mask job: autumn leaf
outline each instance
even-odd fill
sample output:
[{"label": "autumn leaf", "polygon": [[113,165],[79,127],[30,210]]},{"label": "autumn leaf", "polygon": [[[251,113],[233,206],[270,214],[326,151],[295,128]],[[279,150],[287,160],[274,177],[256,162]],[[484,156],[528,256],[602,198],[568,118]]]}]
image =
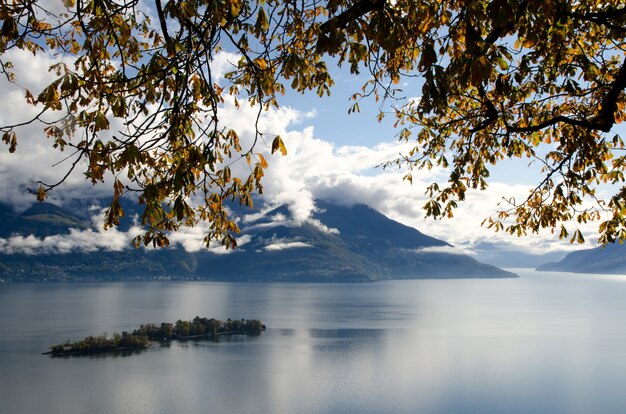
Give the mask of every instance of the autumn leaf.
[{"label": "autumn leaf", "polygon": [[42,202],[47,198],[46,190],[45,189],[43,186],[44,185],[40,185],[37,192],[37,201]]},{"label": "autumn leaf", "polygon": [[272,154],[276,152],[276,151],[280,151],[283,156],[287,156],[287,150],[280,136],[276,136],[273,141],[272,143],[272,147],[271,152]]}]

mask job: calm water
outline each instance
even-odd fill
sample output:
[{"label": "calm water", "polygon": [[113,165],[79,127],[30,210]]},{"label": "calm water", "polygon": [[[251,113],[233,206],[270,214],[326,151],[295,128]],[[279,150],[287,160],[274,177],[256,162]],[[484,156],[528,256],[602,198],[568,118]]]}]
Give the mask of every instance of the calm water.
[{"label": "calm water", "polygon": [[[626,276],[597,276],[519,271],[520,280],[430,280],[338,285],[294,284],[162,283],[158,282],[94,284],[0,285],[0,413],[491,413],[626,413]],[[220,318],[259,318],[269,327],[260,337],[226,337],[217,342],[174,342],[168,347],[157,346],[135,355],[55,358],[40,355],[50,344],[106,332],[131,330],[142,323],[190,319],[196,315]]]}]

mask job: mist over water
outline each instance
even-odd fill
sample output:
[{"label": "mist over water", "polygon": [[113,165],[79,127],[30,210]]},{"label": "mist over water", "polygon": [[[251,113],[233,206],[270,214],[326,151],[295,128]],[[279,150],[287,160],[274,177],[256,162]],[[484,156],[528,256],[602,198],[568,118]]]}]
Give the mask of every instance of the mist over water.
[{"label": "mist over water", "polygon": [[[519,279],[431,280],[394,281],[368,284],[260,284],[143,282],[139,283],[0,285],[0,413],[170,413],[193,412],[239,413],[538,413],[621,413],[626,411],[626,328],[626,276],[611,276],[540,273],[522,270]],[[109,355],[55,358],[40,355],[51,344],[109,332],[131,330],[143,323],[192,319],[195,315],[219,318],[258,318],[269,327],[261,336],[235,336],[214,341],[174,342],[127,356]]]}]

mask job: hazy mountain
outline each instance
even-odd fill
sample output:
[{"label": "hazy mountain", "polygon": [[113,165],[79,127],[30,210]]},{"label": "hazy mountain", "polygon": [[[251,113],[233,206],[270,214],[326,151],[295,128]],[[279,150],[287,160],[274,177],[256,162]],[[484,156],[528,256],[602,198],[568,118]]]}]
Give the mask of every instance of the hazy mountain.
[{"label": "hazy mountain", "polygon": [[[204,250],[191,254],[180,247],[151,251],[129,248],[120,252],[106,251],[81,252],[77,250],[64,254],[0,254],[0,275],[7,280],[85,280],[162,278],[254,281],[322,281],[337,282],[421,278],[515,277],[515,275],[493,266],[480,263],[469,256],[450,253],[444,250],[451,247],[445,242],[428,236],[413,228],[401,224],[364,205],[345,206],[319,201],[313,219],[303,223],[294,223],[286,206],[254,216],[239,209],[235,212],[241,215],[241,247],[229,253],[217,253]],[[1,230],[3,237],[13,234],[45,236],[67,233],[70,228],[85,229],[88,222],[78,215],[48,204],[40,204],[24,212],[7,218]]]},{"label": "hazy mountain", "polygon": [[568,254],[561,261],[548,263],[539,266],[536,270],[545,271],[556,271],[580,273],[626,274],[626,246],[617,243],[613,244],[609,244],[604,247],[576,251]]},{"label": "hazy mountain", "polygon": [[562,259],[567,253],[567,251],[555,251],[544,253],[530,253],[512,245],[486,242],[481,242],[472,246],[472,250],[475,258],[481,262],[490,264],[495,266],[509,268],[534,268],[548,262],[555,262]]}]

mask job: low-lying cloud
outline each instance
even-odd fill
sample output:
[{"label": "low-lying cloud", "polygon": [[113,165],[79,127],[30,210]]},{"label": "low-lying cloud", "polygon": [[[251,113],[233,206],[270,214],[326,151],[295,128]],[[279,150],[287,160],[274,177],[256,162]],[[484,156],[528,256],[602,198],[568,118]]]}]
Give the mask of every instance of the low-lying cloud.
[{"label": "low-lying cloud", "polygon": [[141,233],[141,229],[136,226],[125,232],[119,230],[115,228],[104,230],[103,225],[103,213],[92,216],[92,227],[87,229],[79,229],[71,228],[68,234],[58,234],[40,238],[33,235],[16,235],[6,238],[0,238],[0,251],[6,254],[64,254],[74,252],[92,252],[101,250],[112,251],[121,251],[132,247],[132,239]]},{"label": "low-lying cloud", "polygon": [[420,253],[441,253],[461,255],[474,255],[474,252],[470,249],[454,246],[431,246],[423,248],[417,249],[416,248],[415,252]]},{"label": "low-lying cloud", "polygon": [[276,242],[269,244],[264,247],[264,250],[269,251],[276,251],[288,249],[300,248],[311,247],[312,245],[308,243],[298,241],[294,241],[288,242],[284,241],[282,242]]}]

